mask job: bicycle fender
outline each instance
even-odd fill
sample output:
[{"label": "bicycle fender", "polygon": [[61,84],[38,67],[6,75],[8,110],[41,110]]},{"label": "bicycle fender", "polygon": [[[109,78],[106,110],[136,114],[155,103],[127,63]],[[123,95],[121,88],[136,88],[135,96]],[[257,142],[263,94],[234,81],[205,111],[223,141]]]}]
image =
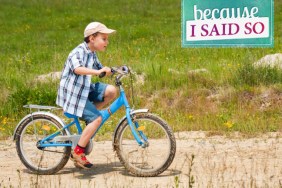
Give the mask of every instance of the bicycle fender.
[{"label": "bicycle fender", "polygon": [[[63,126],[61,127],[65,126],[65,124],[61,119],[61,118],[56,115],[49,112],[43,111],[38,111],[40,112],[35,112],[27,115],[19,122],[14,130],[13,137],[14,142],[15,140],[17,129],[18,129],[22,122],[29,118],[30,118],[34,115],[38,115],[38,114],[52,117],[53,118],[57,121]],[[68,135],[70,135],[69,131],[66,129],[67,136]]]},{"label": "bicycle fender", "polygon": [[[119,122],[114,131],[112,139],[113,143],[112,142],[113,146],[114,149],[114,146],[115,140],[114,140],[118,129],[121,125],[123,122],[127,120],[127,118],[125,115]],[[130,113],[130,115],[136,114],[139,113],[148,113],[149,111],[149,109],[137,109],[139,110],[135,110]]]}]

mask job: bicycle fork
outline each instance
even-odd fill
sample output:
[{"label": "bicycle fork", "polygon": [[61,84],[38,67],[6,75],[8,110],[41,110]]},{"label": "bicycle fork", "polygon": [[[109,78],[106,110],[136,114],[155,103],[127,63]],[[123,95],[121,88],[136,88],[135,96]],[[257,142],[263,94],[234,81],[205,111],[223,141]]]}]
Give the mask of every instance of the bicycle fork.
[{"label": "bicycle fork", "polygon": [[148,111],[147,109],[143,109],[135,111],[130,108],[129,104],[125,95],[124,89],[120,85],[120,95],[107,109],[103,110],[100,111],[103,120],[101,124],[93,135],[92,138],[95,137],[95,136],[98,131],[112,114],[114,114],[117,110],[123,106],[124,106],[126,111],[126,115],[125,117],[131,130],[131,132],[133,135],[136,141],[140,146],[144,148],[148,146],[148,140],[141,130],[138,130],[139,124],[138,126],[138,122],[134,121],[134,113],[142,112],[146,112]]},{"label": "bicycle fork", "polygon": [[[149,145],[147,137],[145,136],[141,130],[138,130],[139,126],[138,122],[134,120],[134,114],[131,114],[131,112],[130,108],[126,108],[126,117],[132,133],[135,139],[139,145],[143,148],[148,147]],[[139,136],[140,134],[141,138]]]}]

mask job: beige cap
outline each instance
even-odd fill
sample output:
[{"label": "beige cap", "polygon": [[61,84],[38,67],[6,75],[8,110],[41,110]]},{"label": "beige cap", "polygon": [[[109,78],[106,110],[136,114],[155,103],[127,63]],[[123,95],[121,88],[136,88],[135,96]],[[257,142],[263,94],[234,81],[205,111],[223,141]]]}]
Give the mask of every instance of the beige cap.
[{"label": "beige cap", "polygon": [[93,34],[98,32],[107,34],[111,34],[116,32],[116,30],[114,30],[107,28],[104,24],[97,22],[93,22],[89,23],[86,27],[84,31],[84,38],[89,36]]}]

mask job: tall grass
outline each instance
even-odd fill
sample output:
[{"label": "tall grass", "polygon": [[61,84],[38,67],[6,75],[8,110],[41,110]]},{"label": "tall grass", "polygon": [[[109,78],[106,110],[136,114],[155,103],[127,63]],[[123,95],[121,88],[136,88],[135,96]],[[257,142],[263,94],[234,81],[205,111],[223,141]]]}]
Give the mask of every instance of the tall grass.
[{"label": "tall grass", "polygon": [[282,71],[276,67],[272,67],[268,66],[264,67],[256,67],[252,64],[247,62],[241,67],[237,70],[237,72],[236,77],[232,78],[234,79],[234,84],[237,85],[246,85],[250,86],[265,85],[270,85],[278,83],[282,83]]},{"label": "tall grass", "polygon": [[[275,19],[274,24],[275,44],[274,48],[181,48],[181,5],[179,1],[161,0],[148,0],[137,3],[131,0],[122,2],[111,0],[103,1],[91,0],[82,1],[74,0],[52,1],[48,0],[42,1],[18,1],[0,0],[0,46],[1,52],[0,61],[1,65],[0,72],[0,115],[2,119],[8,117],[20,119],[22,111],[21,105],[25,103],[54,104],[58,82],[42,85],[32,84],[36,76],[55,71],[61,71],[65,60],[71,50],[83,40],[83,30],[90,21],[99,21],[118,31],[115,35],[110,37],[110,45],[105,53],[99,53],[99,58],[104,65],[115,66],[126,64],[133,68],[137,74],[144,74],[145,81],[144,85],[135,85],[136,107],[149,107],[152,111],[162,115],[172,125],[175,130],[204,130],[225,131],[231,129],[225,126],[228,121],[232,123],[233,130],[250,131],[245,126],[250,124],[253,131],[268,131],[273,129],[265,128],[267,124],[278,125],[280,120],[272,117],[282,113],[277,103],[261,111],[261,100],[258,96],[264,93],[265,87],[271,90],[275,88],[280,93],[281,74],[279,69],[254,69],[251,64],[267,54],[281,52],[282,47],[281,14],[282,10],[281,1],[275,0]],[[251,98],[245,98],[241,94],[255,89],[255,96]],[[206,73],[190,73],[193,69],[207,69]],[[245,114],[266,118],[257,120],[250,117]],[[126,80],[125,85],[126,89],[130,89],[130,82]],[[225,121],[220,118],[221,114],[228,117]],[[114,84],[110,78],[104,81]],[[225,94],[220,92],[226,90],[231,92]],[[268,116],[264,116],[267,110]]]}]

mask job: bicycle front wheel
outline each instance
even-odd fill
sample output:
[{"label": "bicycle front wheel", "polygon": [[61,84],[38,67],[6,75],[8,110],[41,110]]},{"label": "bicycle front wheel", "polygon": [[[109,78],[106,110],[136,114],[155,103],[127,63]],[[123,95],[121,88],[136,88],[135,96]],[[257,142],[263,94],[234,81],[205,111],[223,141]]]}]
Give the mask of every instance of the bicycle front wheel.
[{"label": "bicycle front wheel", "polygon": [[64,167],[68,160],[71,152],[71,147],[49,147],[41,148],[36,144],[41,140],[47,136],[59,131],[59,135],[66,135],[66,132],[63,130],[59,130],[63,127],[57,120],[50,116],[41,114],[35,114],[22,122],[16,132],[16,147],[18,155],[23,164],[29,169],[34,172],[38,174],[53,174],[57,172]]},{"label": "bicycle front wheel", "polygon": [[114,147],[117,154],[121,162],[125,167],[128,171],[134,175],[144,177],[156,176],[164,171],[169,167],[173,160],[175,155],[176,149],[176,145],[175,138],[171,129],[167,124],[167,123],[157,116],[149,113],[138,113],[133,115],[133,123],[140,127],[135,129],[140,132],[139,133],[143,134],[148,140],[148,145],[144,148],[138,145],[132,133],[127,121],[123,121],[123,122],[119,127],[115,136],[114,143]]}]

